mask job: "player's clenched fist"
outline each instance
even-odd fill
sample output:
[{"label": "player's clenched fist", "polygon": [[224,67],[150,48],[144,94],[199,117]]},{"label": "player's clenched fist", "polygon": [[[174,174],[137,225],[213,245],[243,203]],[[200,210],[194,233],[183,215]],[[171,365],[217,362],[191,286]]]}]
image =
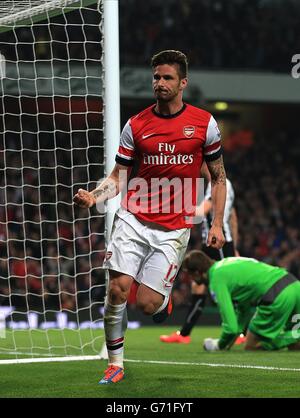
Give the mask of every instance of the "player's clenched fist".
[{"label": "player's clenched fist", "polygon": [[73,199],[74,203],[78,205],[83,208],[88,208],[92,206],[96,203],[96,200],[92,193],[88,192],[88,191],[83,189],[79,189],[77,193],[75,195]]},{"label": "player's clenched fist", "polygon": [[207,241],[207,246],[211,246],[212,248],[221,249],[223,246],[225,242],[225,238],[223,232],[222,227],[217,227],[213,225],[209,231]]}]

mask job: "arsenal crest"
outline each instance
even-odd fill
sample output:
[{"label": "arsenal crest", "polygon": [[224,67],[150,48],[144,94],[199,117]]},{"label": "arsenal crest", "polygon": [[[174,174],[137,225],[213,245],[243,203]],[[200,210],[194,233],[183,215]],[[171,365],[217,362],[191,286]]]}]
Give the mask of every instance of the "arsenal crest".
[{"label": "arsenal crest", "polygon": [[183,129],[183,133],[186,138],[192,138],[194,135],[195,131],[195,127],[193,126],[185,126]]}]

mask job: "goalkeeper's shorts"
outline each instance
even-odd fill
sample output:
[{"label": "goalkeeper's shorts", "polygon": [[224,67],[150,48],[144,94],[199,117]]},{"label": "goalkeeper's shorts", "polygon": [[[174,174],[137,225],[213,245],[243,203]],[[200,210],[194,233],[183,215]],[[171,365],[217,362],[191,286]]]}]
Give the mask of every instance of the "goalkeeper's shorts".
[{"label": "goalkeeper's shorts", "polygon": [[299,327],[300,317],[300,282],[298,281],[292,283],[282,290],[271,304],[264,305],[264,304],[258,306],[254,316],[249,325],[249,330],[258,336],[262,340],[264,349],[279,349],[287,346],[300,340],[300,331]]},{"label": "goalkeeper's shorts", "polygon": [[190,235],[190,229],[186,228],[177,230],[163,230],[150,227],[143,224],[132,214],[121,208],[117,213],[114,222],[110,241],[107,248],[106,258],[102,267],[132,276],[139,283],[144,284],[165,296],[169,296],[172,290],[173,284],[183,260],[187,247]]}]

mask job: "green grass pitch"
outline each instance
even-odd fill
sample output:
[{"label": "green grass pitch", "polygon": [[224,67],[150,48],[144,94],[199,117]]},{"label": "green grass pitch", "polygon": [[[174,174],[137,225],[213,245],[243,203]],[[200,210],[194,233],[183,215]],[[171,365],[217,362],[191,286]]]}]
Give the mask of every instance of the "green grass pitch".
[{"label": "green grass pitch", "polygon": [[[126,377],[121,383],[103,386],[97,384],[106,366],[106,360],[0,365],[1,382],[0,389],[0,397],[35,397],[39,398],[54,397],[134,398],[196,398],[219,397],[300,397],[300,352],[244,352],[240,346],[236,346],[229,352],[208,353],[202,350],[202,342],[205,337],[218,337],[220,328],[197,327],[193,330],[192,343],[188,345],[160,343],[159,338],[160,334],[171,333],[175,328],[153,326],[127,331],[125,350],[125,369]],[[95,339],[93,346],[89,344],[91,334],[90,330],[74,331],[65,331],[63,339],[61,331],[47,331],[47,340],[41,331],[18,331],[13,333],[8,331],[5,339],[0,339],[0,359],[16,358],[11,354],[7,354],[13,343],[20,347],[20,352],[28,352],[31,345],[37,346],[34,353],[47,356],[47,345],[57,346],[54,353],[58,355],[90,354],[95,355],[95,350],[100,351],[103,341],[103,330],[92,331]],[[78,349],[79,343],[84,345],[84,352]],[[67,351],[63,348],[66,343],[70,346]],[[26,356],[20,354],[19,358]]]}]

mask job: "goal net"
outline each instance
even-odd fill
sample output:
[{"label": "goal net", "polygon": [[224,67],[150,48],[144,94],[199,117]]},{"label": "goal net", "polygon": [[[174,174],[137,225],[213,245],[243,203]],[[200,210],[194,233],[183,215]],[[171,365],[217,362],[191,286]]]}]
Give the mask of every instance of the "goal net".
[{"label": "goal net", "polygon": [[29,1],[0,1],[0,87],[1,91],[0,156],[0,359],[35,357],[85,355],[98,354],[104,341],[103,324],[103,301],[105,293],[105,275],[101,267],[105,250],[105,217],[94,208],[89,211],[73,206],[72,199],[78,188],[92,189],[105,174],[104,163],[103,105],[102,96],[103,75],[102,56],[102,3],[94,0]]}]

